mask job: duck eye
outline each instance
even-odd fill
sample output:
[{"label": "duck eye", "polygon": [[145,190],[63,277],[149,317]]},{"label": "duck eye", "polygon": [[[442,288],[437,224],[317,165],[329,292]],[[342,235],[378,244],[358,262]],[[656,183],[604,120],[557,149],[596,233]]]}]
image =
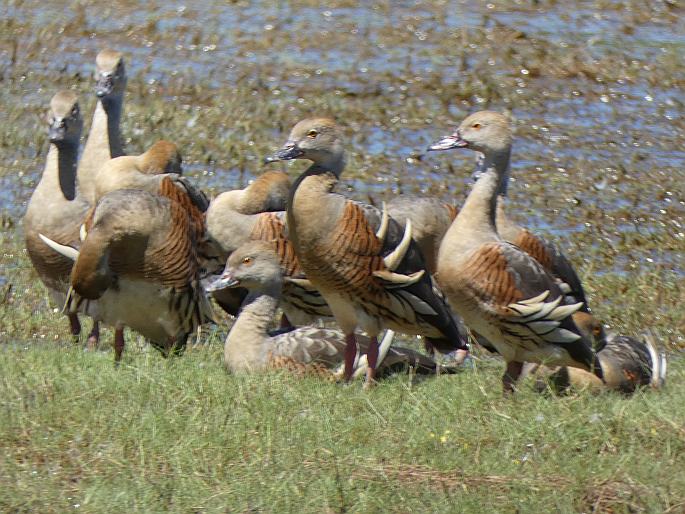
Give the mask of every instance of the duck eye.
[{"label": "duck eye", "polygon": [[479,123],[474,123],[473,125],[472,123],[472,128],[476,129],[477,130],[481,128],[481,124]]},{"label": "duck eye", "polygon": [[243,264],[250,265],[252,262],[252,258],[248,256],[243,258],[242,261]]},{"label": "duck eye", "polygon": [[308,137],[312,139],[316,138],[318,136],[318,132],[316,130],[312,129],[307,133],[307,137]]}]

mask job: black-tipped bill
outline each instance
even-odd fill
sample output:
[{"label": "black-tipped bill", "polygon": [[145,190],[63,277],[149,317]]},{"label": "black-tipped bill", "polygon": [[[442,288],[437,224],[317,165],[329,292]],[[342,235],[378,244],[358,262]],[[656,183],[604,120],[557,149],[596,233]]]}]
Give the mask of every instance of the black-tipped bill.
[{"label": "black-tipped bill", "polygon": [[434,143],[427,148],[428,151],[433,151],[450,150],[450,149],[467,147],[468,143],[462,139],[458,134],[452,134],[454,135],[447,136]]},{"label": "black-tipped bill", "polygon": [[266,157],[264,160],[265,164],[278,161],[290,160],[295,159],[303,155],[304,152],[294,143],[286,143],[286,145],[271,156]]},{"label": "black-tipped bill", "polygon": [[95,89],[96,95],[98,98],[102,98],[112,93],[114,88],[114,75],[111,73],[98,73]]},{"label": "black-tipped bill", "polygon": [[205,286],[205,290],[208,292],[216,291],[238,286],[240,282],[239,280],[235,278],[230,270],[225,270],[223,274],[217,279],[210,283]]}]

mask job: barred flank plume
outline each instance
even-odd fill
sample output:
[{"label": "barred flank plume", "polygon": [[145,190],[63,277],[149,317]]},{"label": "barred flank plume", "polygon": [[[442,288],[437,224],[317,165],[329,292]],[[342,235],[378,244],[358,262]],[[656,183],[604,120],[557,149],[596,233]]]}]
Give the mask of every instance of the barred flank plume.
[{"label": "barred flank plume", "polygon": [[524,299],[523,294],[518,288],[514,277],[510,274],[508,263],[497,244],[482,245],[482,247],[467,264],[460,273],[464,276],[470,277],[470,281],[473,286],[473,293],[485,301],[498,305],[507,305]]},{"label": "barred flank plume", "polygon": [[551,256],[540,239],[527,230],[524,229],[519,232],[518,238],[511,242],[518,246],[536,260],[547,270],[551,270],[552,258]]}]

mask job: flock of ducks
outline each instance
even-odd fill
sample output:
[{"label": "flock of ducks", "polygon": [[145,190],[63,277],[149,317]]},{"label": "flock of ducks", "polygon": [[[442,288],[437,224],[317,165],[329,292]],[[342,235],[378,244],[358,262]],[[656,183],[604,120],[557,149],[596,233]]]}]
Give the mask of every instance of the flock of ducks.
[{"label": "flock of ducks", "polygon": [[[558,248],[507,218],[505,205],[513,134],[506,116],[485,110],[468,116],[453,133],[428,147],[429,152],[465,148],[477,153],[475,185],[461,208],[432,198],[399,196],[377,208],[332,192],[345,168],[345,150],[340,128],[329,118],[309,118],[296,123],[284,145],[264,162],[304,159],[312,163],[292,184],[285,172],[268,169],[245,189],[223,192],[211,201],[182,174],[181,156],[175,144],[160,140],[139,156],[124,156],[119,126],[127,77],[121,53],[105,49],[97,55],[96,109],[82,155],[78,158],[83,121],[76,94],[61,90],[50,101],[49,129],[50,147],[43,175],[30,200],[24,220],[26,245],[32,264],[56,303],[63,305],[75,338],[81,333],[79,313],[94,320],[87,346],[97,346],[101,322],[114,328],[115,362],[120,362],[124,348],[124,326],[137,331],[165,355],[182,353],[188,337],[213,318],[211,299],[236,319],[225,342],[224,363],[231,372],[253,372],[275,367],[347,381],[364,374],[368,386],[381,375],[407,367],[424,374],[458,371],[473,342],[501,356],[507,364],[502,380],[505,393],[513,392],[520,377],[531,374],[562,389],[572,384],[631,392],[641,385],[662,386],[667,363],[650,338],[640,340],[626,336],[608,336],[590,310],[579,277]],[[422,336],[426,353],[392,345],[394,332]],[[440,367],[433,358],[435,351],[451,355],[452,364]],[[322,328],[321,319],[334,319],[340,329]]]}]

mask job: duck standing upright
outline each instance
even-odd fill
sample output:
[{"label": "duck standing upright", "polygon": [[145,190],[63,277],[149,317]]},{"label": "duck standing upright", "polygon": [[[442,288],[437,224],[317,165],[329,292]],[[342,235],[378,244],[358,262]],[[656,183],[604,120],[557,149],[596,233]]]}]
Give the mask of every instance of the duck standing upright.
[{"label": "duck standing upright", "polygon": [[[589,313],[589,307],[586,296],[579,277],[572,264],[558,247],[549,241],[514,222],[507,214],[505,207],[509,180],[509,171],[507,170],[505,178],[501,181],[497,200],[496,223],[497,231],[501,238],[517,246],[537,260],[547,272],[559,281],[566,298],[566,303],[573,303],[582,302],[581,311]],[[478,153],[477,164],[473,177],[477,179],[482,171],[485,160],[483,154]]]},{"label": "duck standing upright", "polygon": [[411,238],[411,222],[404,230],[385,213],[371,206],[352,201],[332,192],[345,166],[344,152],[340,130],[333,120],[326,118],[313,118],[301,121],[294,126],[285,145],[269,161],[297,159],[312,160],[312,165],[300,175],[291,188],[287,209],[287,220],[289,235],[302,268],[310,282],[322,293],[346,337],[345,369],[344,378],[350,380],[357,351],[355,330],[359,325],[369,336],[367,385],[373,381],[378,352],[377,337],[382,328],[426,336],[438,351],[468,350],[448,307],[435,292],[422,255]]},{"label": "duck standing upright", "polygon": [[[51,98],[49,116],[49,131],[50,147],[42,176],[30,199],[24,219],[24,231],[28,255],[41,280],[47,287],[53,300],[60,308],[64,306],[73,262],[69,259],[55,252],[40,239],[39,234],[42,233],[55,240],[67,245],[77,244],[79,239],[79,229],[84,220],[90,206],[77,191],[76,170],[78,151],[83,123],[77,97],[72,91],[60,91]],[[72,335],[77,337],[80,333],[81,327],[76,313],[68,313]]]},{"label": "duck standing upright", "polygon": [[115,362],[121,361],[125,343],[123,331],[125,325],[140,333],[165,355],[179,354],[184,350],[187,337],[203,323],[212,319],[211,307],[200,284],[200,265],[198,259],[198,243],[203,225],[202,207],[194,204],[167,178],[159,193],[135,189],[118,189],[105,194],[94,209],[86,224],[87,234],[78,250],[56,243],[45,237],[41,238],[57,252],[70,257],[75,261],[71,274],[72,289],[67,304],[70,309],[87,308],[91,300],[97,300],[99,314],[103,322],[115,328],[114,340]]},{"label": "duck standing upright", "polygon": [[109,49],[104,49],[96,56],[96,81],[95,92],[98,99],[89,132],[78,167],[78,183],[80,191],[89,202],[94,205],[95,201],[96,174],[101,166],[110,159],[124,155],[122,140],[120,132],[120,122],[123,109],[123,101],[127,79],[123,57],[120,52]]},{"label": "duck standing upright", "polygon": [[432,151],[467,148],[480,152],[484,155],[480,176],[441,244],[436,279],[452,306],[468,326],[486,338],[504,358],[507,364],[503,379],[504,392],[512,392],[525,362],[540,362],[577,367],[590,371],[603,378],[590,340],[579,331],[570,316],[582,307],[582,303],[563,305],[564,293],[556,281],[534,258],[500,237],[496,228],[497,196],[508,175],[512,141],[512,133],[507,119],[499,113],[484,111],[468,116],[453,134],[442,139],[429,147]]}]

